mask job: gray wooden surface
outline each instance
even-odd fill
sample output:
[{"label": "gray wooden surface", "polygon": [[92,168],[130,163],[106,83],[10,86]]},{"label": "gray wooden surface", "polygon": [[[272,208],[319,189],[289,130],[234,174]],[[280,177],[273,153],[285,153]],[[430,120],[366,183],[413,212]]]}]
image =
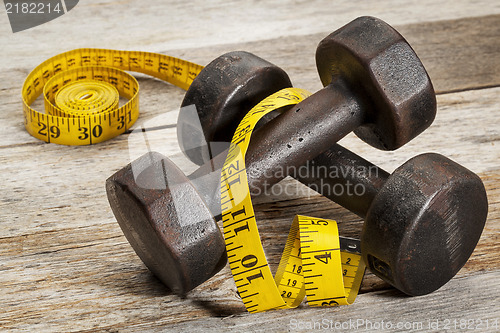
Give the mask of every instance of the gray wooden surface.
[{"label": "gray wooden surface", "polygon": [[[479,331],[496,331],[491,325],[493,320],[500,320],[500,269],[499,252],[500,186],[500,3],[496,1],[424,1],[403,3],[399,1],[366,2],[338,1],[247,1],[243,2],[99,1],[81,1],[71,12],[53,21],[24,32],[12,34],[5,12],[0,13],[0,71],[0,171],[2,175],[0,201],[0,329],[32,332],[79,331],[308,331],[307,326],[319,323],[328,328],[355,321],[359,326],[341,327],[338,331],[369,331],[368,324],[394,323],[413,324],[416,331],[462,331],[461,320],[470,320],[467,327]],[[442,153],[478,173],[486,185],[490,204],[488,220],[479,244],[470,260],[454,279],[438,291],[423,297],[407,298],[368,272],[358,298],[352,306],[318,309],[302,305],[299,309],[248,315],[238,297],[228,267],[183,299],[173,295],[152,276],[132,250],[118,226],[108,205],[104,188],[105,179],[143,152],[139,149],[141,138],[135,134],[125,135],[95,146],[71,147],[43,143],[28,135],[22,124],[20,92],[23,81],[29,71],[48,57],[73,48],[96,47],[160,52],[204,64],[226,51],[247,49],[287,70],[296,86],[315,91],[321,87],[315,68],[314,55],[316,44],[330,32],[361,15],[378,16],[396,27],[410,42],[428,70],[438,94],[438,114],[434,124],[424,133],[396,152],[378,152],[351,135],[342,140],[342,144],[389,171],[416,154],[432,151]],[[263,243],[272,268],[276,268],[291,220],[296,213],[336,219],[342,234],[357,237],[361,229],[361,220],[353,214],[298,184],[291,178],[282,182],[292,194],[257,198],[256,207]],[[138,124],[148,128],[160,118],[163,123],[174,124],[184,91],[143,75],[137,75],[141,88],[141,116]],[[182,155],[177,145],[175,127],[148,132],[153,147],[170,157],[187,172],[195,168]],[[406,331],[385,326],[380,331]]]}]

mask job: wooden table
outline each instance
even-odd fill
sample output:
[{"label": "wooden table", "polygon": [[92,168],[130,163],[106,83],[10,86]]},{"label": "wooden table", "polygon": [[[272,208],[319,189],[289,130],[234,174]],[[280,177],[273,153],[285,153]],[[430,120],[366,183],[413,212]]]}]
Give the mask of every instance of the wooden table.
[{"label": "wooden table", "polygon": [[[492,324],[500,325],[500,269],[499,252],[500,186],[500,2],[492,0],[422,1],[403,4],[398,1],[369,2],[331,1],[208,2],[128,1],[81,1],[72,11],[55,20],[24,32],[12,33],[5,13],[0,14],[0,68],[3,76],[0,85],[0,169],[2,174],[0,204],[0,328],[33,332],[52,331],[282,331],[306,331],[310,325],[320,328],[337,328],[341,331],[402,331],[406,328],[423,331],[459,331],[465,319],[470,327],[496,332]],[[48,57],[73,48],[90,47],[153,51],[181,57],[204,65],[224,52],[238,49],[253,52],[284,68],[296,86],[315,91],[322,87],[315,69],[314,56],[317,43],[330,32],[361,15],[377,16],[395,26],[410,42],[428,70],[438,95],[438,114],[434,124],[424,133],[396,152],[377,151],[350,134],[342,144],[389,171],[416,154],[433,151],[446,155],[479,174],[486,186],[489,199],[489,216],[480,241],[470,260],[451,282],[430,295],[410,299],[369,273],[365,276],[359,297],[353,305],[337,308],[311,308],[303,304],[299,309],[248,315],[237,295],[228,267],[183,299],[171,294],[144,266],[124,237],[108,205],[104,187],[105,179],[145,151],[130,150],[137,134],[124,135],[94,146],[72,147],[44,143],[28,135],[23,126],[20,96],[22,83],[29,71]],[[258,198],[256,208],[263,241],[272,269],[276,268],[292,218],[295,213],[337,219],[342,235],[358,237],[362,226],[359,217],[297,184],[293,179],[286,179],[281,185],[292,189],[286,194]],[[167,123],[174,125],[183,93],[179,88],[139,74],[141,89],[141,122],[147,128],[160,114]],[[151,144],[176,162],[187,172],[195,168],[181,154],[176,142],[175,126],[167,126],[154,134]]]}]

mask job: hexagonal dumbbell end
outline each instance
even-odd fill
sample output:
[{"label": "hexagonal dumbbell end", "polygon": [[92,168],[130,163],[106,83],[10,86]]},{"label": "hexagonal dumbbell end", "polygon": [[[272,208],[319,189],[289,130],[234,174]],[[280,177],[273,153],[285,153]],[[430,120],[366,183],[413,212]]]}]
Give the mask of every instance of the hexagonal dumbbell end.
[{"label": "hexagonal dumbbell end", "polygon": [[485,188],[481,180],[477,175],[460,165],[441,155],[429,153],[414,157],[401,166],[391,175],[375,197],[367,213],[362,235],[362,250],[365,262],[374,273],[409,295],[422,295],[432,292],[446,283],[460,270],[470,257],[481,235],[487,216],[488,206]]},{"label": "hexagonal dumbbell end", "polygon": [[254,106],[268,96],[282,89],[292,86],[289,78],[285,71],[273,64],[253,54],[242,51],[233,51],[220,56],[206,66],[193,81],[184,98],[177,123],[179,145],[187,157],[196,164],[200,165],[226,150],[238,125],[248,111]]},{"label": "hexagonal dumbbell end", "polygon": [[436,100],[434,90],[428,74],[415,52],[403,37],[391,26],[379,19],[372,17],[360,17],[334,32],[322,40],[317,49],[316,56],[317,68],[323,84],[327,86],[338,78],[346,79],[351,89],[366,97],[365,106],[372,110],[367,116],[366,123],[356,129],[355,134],[363,140],[379,149],[392,150],[400,147],[425,130],[434,120],[436,109]]},{"label": "hexagonal dumbbell end", "polygon": [[107,196],[114,214],[127,239],[146,266],[168,287],[176,294],[183,295],[217,273],[226,264],[225,247],[223,237],[214,219],[195,188],[181,170],[167,158],[157,153],[148,153],[117,172],[106,180]]}]

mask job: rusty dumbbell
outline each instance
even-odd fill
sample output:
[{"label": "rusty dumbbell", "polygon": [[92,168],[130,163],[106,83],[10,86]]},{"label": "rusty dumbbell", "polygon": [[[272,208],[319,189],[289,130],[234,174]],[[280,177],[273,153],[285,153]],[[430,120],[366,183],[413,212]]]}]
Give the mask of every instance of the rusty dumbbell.
[{"label": "rusty dumbbell", "polygon": [[[383,22],[373,18],[362,18],[352,22],[324,40],[318,50],[318,62],[328,58],[330,71],[321,73],[324,82],[333,81],[327,87],[267,124],[253,136],[247,156],[247,167],[251,188],[263,188],[279,181],[280,177],[266,178],[262,176],[282,166],[299,166],[327,149],[335,142],[357,126],[357,135],[379,148],[395,149],[421,132],[432,122],[435,114],[435,99],[432,86],[425,70],[411,48],[397,32]],[[158,173],[160,179],[175,175],[164,190],[148,190],[137,185],[132,164],[107,179],[108,198],[119,223],[136,251],[149,268],[168,286],[175,292],[182,293],[188,291],[215,273],[223,261],[220,256],[202,260],[201,254],[216,253],[223,242],[212,218],[195,189],[168,160],[150,154],[140,159],[138,163],[149,164],[140,175],[143,179]],[[219,156],[206,163],[193,174],[195,179],[211,171]],[[211,186],[213,196],[204,195],[208,202],[217,203],[218,193]],[[331,45],[336,46],[329,58],[322,55]],[[365,36],[362,42],[356,42],[356,35],[363,31]],[[184,213],[174,206],[186,208]],[[175,204],[175,197],[184,202]],[[200,208],[198,212],[193,212],[194,207]],[[223,163],[224,157],[219,158]]]},{"label": "rusty dumbbell", "polygon": [[[388,150],[395,150],[425,130],[433,122],[436,111],[436,101],[433,87],[424,67],[411,47],[398,32],[381,20],[371,17],[361,17],[344,26],[321,41],[316,53],[317,68],[323,83],[326,87],[263,126],[266,129],[254,132],[247,156],[246,164],[251,191],[257,194],[283,179],[287,173],[271,172],[286,167],[299,167],[318,155],[353,130],[361,139],[375,147]],[[250,70],[241,63],[248,62],[253,63],[252,57],[245,53],[232,53],[217,59],[206,67],[196,78],[184,98],[178,121],[178,137],[181,148],[192,161],[203,166],[189,178],[196,179],[207,173],[213,165],[222,165],[226,154],[220,154],[227,146],[221,145],[209,146],[212,141],[229,142],[237,126],[246,112],[259,100],[252,96],[262,96],[265,89],[247,79],[257,67]],[[208,206],[214,211],[219,204],[217,196],[209,195],[205,198]],[[193,127],[193,112],[185,112],[194,104],[201,127]],[[207,181],[202,194],[213,188],[213,182]],[[266,80],[260,80],[261,85],[268,86]],[[203,142],[209,142],[205,148]]]}]

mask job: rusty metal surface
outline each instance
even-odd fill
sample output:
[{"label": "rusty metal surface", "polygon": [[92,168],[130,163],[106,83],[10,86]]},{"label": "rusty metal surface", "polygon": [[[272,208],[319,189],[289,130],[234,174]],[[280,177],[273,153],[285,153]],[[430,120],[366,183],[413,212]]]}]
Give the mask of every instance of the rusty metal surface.
[{"label": "rusty metal surface", "polygon": [[388,179],[373,201],[367,213],[362,235],[362,251],[364,259],[371,271],[408,295],[422,295],[434,291],[450,280],[462,267],[470,257],[481,235],[487,216],[488,206],[485,188],[479,177],[471,171],[441,155],[435,154],[422,154],[411,159],[396,170]]},{"label": "rusty metal surface", "polygon": [[[386,23],[374,18],[364,17],[355,20],[324,39],[318,47],[317,54],[318,69],[326,87],[267,123],[253,135],[248,151],[246,161],[249,184],[253,194],[262,193],[285,177],[287,172],[276,172],[284,169],[295,170],[328,149],[336,142],[353,130],[367,128],[373,133],[378,133],[375,142],[367,136],[362,136],[369,143],[382,149],[394,149],[405,143],[429,126],[436,114],[436,102],[433,88],[428,76],[419,59],[401,35]],[[245,108],[227,108],[213,101],[227,101],[229,92],[208,82],[208,78],[220,76],[220,67],[209,65],[202,71],[199,85],[196,78],[188,92],[190,102],[195,102],[203,97],[203,103],[196,104],[200,118],[206,119],[210,126],[201,125],[206,137],[214,136],[214,132],[227,134],[229,129],[208,120],[212,117],[218,119],[224,118],[226,123],[235,128],[243,116],[252,107],[252,103],[244,103]],[[211,192],[208,183],[216,183],[207,179],[207,183],[198,182],[202,194],[211,210],[217,215],[219,194]],[[227,59],[222,62],[230,73],[238,72],[243,76],[254,76],[242,73],[246,70],[255,70],[255,66],[249,67],[236,62],[227,63]],[[232,90],[245,91],[245,83],[239,80],[229,84]],[[391,54],[384,64],[380,59],[388,49],[401,51]],[[194,180],[204,178],[202,170],[198,170],[189,179]],[[205,170],[213,168],[214,162],[209,161],[200,169]],[[361,43],[353,41],[362,30],[363,35]],[[354,54],[359,64],[350,69]],[[378,86],[368,92],[361,86]],[[191,133],[192,137],[200,137],[199,130]],[[222,158],[217,157],[214,165],[219,166]],[[381,103],[372,102],[376,96],[380,97]],[[251,54],[245,54],[245,59],[252,59]],[[181,117],[181,125],[186,120]],[[256,93],[252,86],[252,95]]]},{"label": "rusty metal surface", "polygon": [[[418,58],[409,56],[404,52],[395,53],[410,61],[407,76],[398,72],[387,87],[405,86],[407,103],[397,98],[389,108],[383,103],[373,103],[374,98],[386,101],[392,96],[377,90],[371,91],[370,99],[365,97],[366,91],[358,87],[352,79],[352,73],[346,72],[336,77],[329,85],[301,103],[284,112],[257,131],[252,139],[247,156],[247,170],[251,189],[260,191],[284,179],[283,173],[273,172],[284,166],[300,166],[324,152],[336,142],[351,131],[364,126],[371,129],[378,139],[374,141],[368,136],[360,136],[372,144],[383,149],[395,149],[430,125],[435,116],[435,97],[426,73],[415,70]],[[112,176],[108,181],[108,197],[119,222],[135,250],[152,271],[177,293],[185,293],[212,275],[220,268],[225,259],[222,237],[211,215],[217,215],[220,203],[217,169],[223,160],[224,152],[214,160],[207,162],[189,177],[193,182],[175,189],[167,188],[157,193],[143,192],[143,189],[135,189],[129,174]],[[200,76],[200,84],[193,83],[192,89],[204,89],[208,85],[212,85],[213,89],[203,95],[200,103],[209,103],[200,116],[202,128],[206,127],[213,137],[207,140],[226,140],[216,135],[231,136],[239,121],[234,119],[243,116],[242,109],[248,110],[260,97],[253,99],[246,95],[247,83],[254,97],[265,89],[257,84],[262,78],[262,72],[256,75],[250,73],[249,78],[261,77],[259,80],[238,81],[242,68],[230,69],[233,64],[237,67],[242,65],[232,55],[220,66],[207,66]],[[179,136],[183,149],[193,160],[204,161],[214,153],[205,148],[205,152],[191,149],[202,141],[197,133],[190,133],[188,121],[181,118]],[[273,88],[290,85],[288,79],[272,64],[272,70],[264,75],[280,76]],[[187,215],[199,208],[203,227],[196,229],[187,227],[192,221]],[[167,159],[163,162],[164,174],[175,174],[179,181],[188,182]],[[382,31],[369,42],[379,45],[385,43],[388,50],[392,47],[394,40],[385,36]],[[182,214],[172,214],[170,210],[176,194],[188,213]],[[407,81],[415,76],[425,85],[423,89],[416,89],[413,95]],[[385,74],[389,65],[379,62],[379,74],[386,79],[392,78]],[[361,24],[359,19],[341,29],[357,31]],[[153,231],[136,232],[145,224],[150,225]],[[259,72],[259,64],[246,67],[247,71]],[[141,197],[149,195],[155,198],[155,205]],[[215,247],[213,252],[202,250],[208,244]],[[194,96],[183,103],[197,103]],[[211,181],[196,181],[208,175]],[[350,64],[351,59],[347,56],[344,60],[346,66]],[[212,213],[203,204],[201,197],[205,200]],[[233,94],[242,96],[235,100],[231,100]],[[209,233],[210,237],[200,234],[199,230]],[[267,87],[262,98],[269,94]],[[163,247],[158,255],[156,247]],[[226,71],[234,76],[224,76]],[[219,112],[211,120],[214,111]],[[392,35],[393,29],[385,32]],[[398,70],[405,66],[399,64]],[[398,45],[403,42],[398,38]]]},{"label": "rusty metal surface", "polygon": [[[247,172],[252,193],[260,193],[285,177],[287,173],[276,173],[283,166],[297,168],[325,151],[352,130],[365,141],[378,148],[392,150],[401,146],[430,126],[436,114],[436,100],[432,85],[425,69],[417,56],[401,35],[383,21],[370,17],[363,17],[355,20],[328,36],[319,44],[316,55],[318,70],[326,87],[264,125],[262,130],[254,134],[247,155]],[[195,103],[206,138],[215,134],[231,136],[243,114],[252,104],[247,102],[243,108],[226,107],[215,101],[226,101],[231,92],[224,90],[224,85],[241,92],[247,89],[244,82],[219,82],[220,66],[207,66],[200,77],[200,83],[195,79],[187,94],[189,103]],[[254,67],[243,67],[238,63],[228,65],[226,59],[224,69],[231,73],[242,73],[246,70],[254,70]],[[190,137],[201,137],[200,131],[193,131]],[[185,147],[184,139],[180,137],[181,147]],[[187,126],[181,116],[181,127]]]},{"label": "rusty metal surface", "polygon": [[328,86],[314,94],[300,103],[287,110],[266,124],[252,136],[246,157],[246,164],[249,184],[252,194],[261,193],[287,176],[287,172],[279,172],[280,170],[297,168],[322,153],[362,123],[363,110],[361,106],[350,92],[348,87],[344,85],[342,80],[338,80],[335,86]]},{"label": "rusty metal surface", "polygon": [[308,173],[296,172],[291,176],[312,189],[335,202],[348,209],[359,216],[365,218],[367,212],[377,194],[384,185],[390,174],[356,154],[338,144],[335,144],[325,152],[307,163]]},{"label": "rusty metal surface", "polygon": [[[238,125],[248,110],[266,97],[284,88],[291,87],[292,85],[288,76],[282,69],[267,61],[251,53],[240,51],[227,53],[215,59],[202,70],[192,83],[183,100],[177,123],[178,133],[178,140],[182,150],[193,162],[200,165],[221,153],[227,148]],[[196,106],[196,112],[190,112],[189,106]],[[212,110],[221,110],[216,114]],[[192,126],[198,123],[202,126]]]},{"label": "rusty metal surface", "polygon": [[374,147],[386,150],[397,149],[425,130],[433,122],[436,111],[436,99],[431,81],[421,61],[406,40],[391,26],[379,19],[372,17],[360,17],[334,32],[321,41],[316,52],[316,61],[319,74],[324,85],[330,85],[341,79],[346,80],[359,102],[364,101],[364,124],[355,130],[356,135]]},{"label": "rusty metal surface", "polygon": [[148,153],[125,167],[106,180],[106,187],[109,203],[117,220],[127,239],[146,266],[167,286],[175,293],[181,295],[207,280],[225,266],[226,260],[224,240],[210,212],[191,183],[175,165],[159,153]]},{"label": "rusty metal surface", "polygon": [[[351,181],[353,185],[362,184],[366,190],[362,196],[349,198],[322,193],[331,199],[340,203],[366,217],[362,235],[362,253],[369,267],[375,274],[408,295],[423,295],[438,289],[453,277],[469,258],[479,239],[485,223],[488,207],[485,189],[479,177],[460,165],[438,154],[424,154],[413,158],[404,164],[391,175],[379,168],[376,175],[368,174],[349,173],[350,177],[336,178],[327,177],[314,179],[295,176],[310,187],[321,182],[331,187]],[[177,293],[183,294],[210,277],[223,267],[226,260],[222,237],[211,215],[190,183],[173,164],[159,154],[155,154],[155,161],[151,164],[151,158],[145,154],[138,163],[150,163],[136,180],[130,166],[120,171],[108,180],[107,187],[110,203],[124,232],[136,251],[152,272]],[[333,166],[347,169],[360,166],[372,169],[374,165],[342,147],[337,145],[319,159],[314,160],[314,167]],[[142,185],[166,181],[170,186],[163,190],[150,190],[136,187],[138,182]],[[177,203],[183,207],[171,207]],[[198,236],[201,229],[204,237]]]}]

